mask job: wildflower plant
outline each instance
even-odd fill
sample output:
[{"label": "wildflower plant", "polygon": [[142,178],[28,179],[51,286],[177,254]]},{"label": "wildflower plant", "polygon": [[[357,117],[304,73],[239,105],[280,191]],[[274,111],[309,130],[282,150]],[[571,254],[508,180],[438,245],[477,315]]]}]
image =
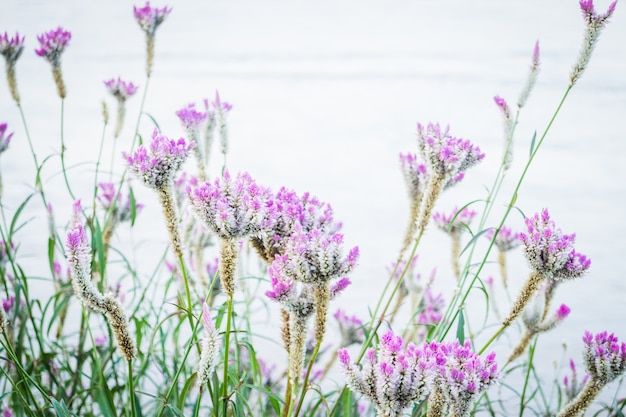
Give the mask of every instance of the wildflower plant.
[{"label": "wildflower plant", "polygon": [[[52,171],[57,153],[42,156],[41,140],[31,141],[29,126],[40,121],[26,119],[17,85],[17,62],[28,43],[22,32],[0,34],[0,52],[5,58],[9,102],[16,104],[24,129],[16,128],[9,117],[0,124],[0,153],[5,161],[26,138],[35,164],[35,174],[21,202],[14,199],[23,183],[10,182],[11,192],[0,196],[0,404],[3,416],[266,416],[297,417],[366,415],[432,417],[466,417],[472,415],[582,415],[609,385],[621,379],[626,371],[626,344],[607,331],[582,336],[585,375],[577,375],[575,362],[570,360],[568,377],[550,393],[537,369],[545,332],[559,333],[570,314],[571,299],[553,309],[557,286],[590,273],[591,260],[576,250],[576,235],[561,231],[546,208],[525,218],[522,233],[513,232],[514,213],[526,213],[520,188],[572,88],[580,82],[600,36],[616,10],[616,1],[600,14],[591,0],[579,0],[585,27],[583,44],[563,96],[546,128],[535,135],[521,173],[507,189],[509,177],[515,174],[513,147],[521,112],[528,106],[542,66],[538,41],[532,49],[527,77],[516,102],[499,95],[492,98],[503,125],[502,155],[487,195],[458,205],[452,212],[436,212],[442,195],[451,200],[468,171],[486,158],[485,141],[463,139],[442,123],[418,123],[413,148],[398,157],[409,205],[409,222],[390,269],[382,273],[370,262],[372,254],[350,243],[352,220],[308,190],[296,190],[284,183],[270,187],[243,170],[227,167],[226,156],[241,149],[230,134],[232,105],[215,92],[213,98],[158,113],[160,106],[146,107],[147,93],[155,65],[155,33],[172,12],[170,6],[136,5],[126,17],[146,35],[146,56],[142,101],[128,100],[139,92],[138,85],[118,77],[103,81],[108,94],[117,101],[117,123],[108,135],[108,108],[103,106],[104,125],[97,160],[65,166],[64,104],[68,97],[60,62],[75,35],[61,27],[38,35],[36,53],[50,63],[61,104],[61,169]],[[416,271],[436,258],[424,252],[429,226],[441,229],[452,237],[455,282],[450,286],[433,265],[427,278]],[[137,182],[156,192],[166,229],[153,228],[150,199],[136,200]],[[470,311],[478,293],[487,305],[508,302],[509,312],[504,319],[487,307],[481,322]],[[113,162],[106,181],[100,175],[106,137],[113,136],[111,161],[121,157],[114,147],[123,146],[121,170]],[[136,105],[138,118],[128,144],[121,134],[127,106]],[[622,415],[626,405],[620,392],[597,415]],[[209,165],[212,142],[219,135],[224,164],[220,168]],[[174,140],[160,132],[168,130],[167,114],[182,126],[183,136]],[[490,273],[498,267],[507,296],[518,290],[513,300],[500,297]],[[518,246],[527,265],[507,269],[505,255],[513,257]],[[31,222],[43,221],[44,245],[34,245],[38,233],[28,233]],[[62,202],[54,180],[62,174],[71,202]],[[169,239],[145,239],[141,222]],[[509,353],[506,362],[497,363],[495,351]],[[320,171],[332,160],[312,161]],[[193,152],[195,168],[186,164]],[[469,240],[461,251],[461,236]],[[142,250],[149,240],[148,257]],[[501,197],[510,188],[511,199]],[[496,206],[503,211],[494,219]]]}]

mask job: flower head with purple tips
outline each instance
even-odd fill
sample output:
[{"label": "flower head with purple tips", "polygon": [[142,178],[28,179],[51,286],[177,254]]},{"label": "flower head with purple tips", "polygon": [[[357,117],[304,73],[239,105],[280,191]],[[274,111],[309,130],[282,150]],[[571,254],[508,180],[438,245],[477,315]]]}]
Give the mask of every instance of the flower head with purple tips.
[{"label": "flower head with purple tips", "polygon": [[35,50],[36,54],[46,59],[55,67],[60,66],[60,56],[68,45],[71,38],[71,33],[59,26],[57,29],[49,31],[37,36],[37,38],[40,44],[40,48]]},{"label": "flower head with purple tips", "polygon": [[6,60],[7,64],[11,65],[15,63],[20,56],[23,51],[25,38],[18,33],[11,38],[6,31],[4,34],[0,34],[0,54],[4,56]]},{"label": "flower head with purple tips", "polygon": [[449,182],[457,182],[463,177],[463,172],[483,159],[484,155],[477,146],[475,146],[468,140],[454,137],[449,134],[449,128],[442,129],[439,125],[430,123],[425,127],[418,123],[417,127],[418,139],[418,147],[422,157],[429,168],[431,175],[435,175]]},{"label": "flower head with purple tips", "polygon": [[105,85],[110,94],[111,94],[119,100],[125,100],[129,97],[135,94],[138,88],[136,85],[131,82],[127,82],[123,80],[119,77],[113,78],[104,82]]},{"label": "flower head with purple tips", "polygon": [[[517,247],[522,244],[521,237],[521,233],[517,233],[513,232],[511,228],[506,226],[502,226],[498,232],[495,239],[494,243],[498,249],[502,252],[508,251]],[[495,233],[495,229],[490,229],[485,233],[485,237],[490,240],[493,239]]]},{"label": "flower head with purple tips", "polygon": [[144,145],[139,146],[132,155],[122,154],[128,163],[129,171],[139,178],[149,187],[157,190],[169,186],[172,182],[176,173],[182,166],[194,145],[193,142],[188,142],[183,138],[176,140],[170,139],[163,135],[161,136],[155,128],[152,137],[152,141],[148,150]]},{"label": "flower head with purple tips", "polygon": [[201,112],[197,110],[194,103],[191,103],[175,112],[181,122],[183,127],[187,133],[195,133],[194,137],[198,137],[199,128],[200,128],[207,118],[207,112]]},{"label": "flower head with purple tips", "polygon": [[372,402],[382,416],[396,417],[402,415],[403,411],[413,403],[418,403],[424,400],[428,394],[434,377],[435,357],[429,349],[419,348],[410,341],[405,349],[404,342],[400,336],[395,336],[392,330],[388,330],[381,338],[380,343],[376,349],[372,348],[367,352],[365,363],[361,369],[351,362],[350,356],[346,348],[342,348],[338,352],[339,361],[346,378],[347,385],[354,391],[363,395]]},{"label": "flower head with purple tips", "polygon": [[436,358],[437,364],[434,383],[443,393],[448,405],[453,411],[453,416],[468,416],[477,398],[492,385],[496,382],[498,377],[497,364],[495,360],[495,352],[490,353],[483,361],[472,349],[471,344],[467,339],[463,345],[457,340],[453,342],[431,343],[426,346]]},{"label": "flower head with purple tips", "polygon": [[339,233],[326,234],[318,229],[314,229],[308,233],[300,230],[295,230],[293,235],[288,240],[285,246],[285,254],[275,256],[274,264],[279,264],[283,272],[291,279],[305,283],[323,284],[339,278],[349,273],[356,264],[359,256],[359,247],[353,247],[345,257],[343,253],[343,235]]},{"label": "flower head with purple tips", "polygon": [[166,6],[162,8],[152,7],[149,1],[142,7],[133,6],[134,16],[139,25],[148,37],[154,37],[157,27],[162,23],[172,10],[172,9]]},{"label": "flower head with purple tips", "polygon": [[524,245],[524,252],[532,268],[537,272],[557,280],[576,278],[582,276],[589,267],[591,262],[586,256],[574,251],[575,234],[566,235],[559,229],[551,219],[548,210],[544,209],[541,213],[537,213],[525,220],[527,231],[519,235]]},{"label": "flower head with purple tips", "polygon": [[626,371],[626,342],[620,342],[616,336],[605,331],[593,335],[590,331],[585,331],[583,338],[584,345],[584,361],[587,373],[594,379],[605,384],[610,382],[616,379]]},{"label": "flower head with purple tips", "polygon": [[208,182],[192,189],[187,189],[192,208],[199,219],[213,232],[224,240],[237,239],[257,234],[264,230],[271,229],[275,221],[275,214],[268,202],[271,198],[271,193],[269,189],[258,185],[247,172],[239,173],[233,178],[228,171],[225,171],[222,178],[216,178],[213,183]]},{"label": "flower head with purple tips", "polygon": [[400,164],[411,199],[419,201],[429,179],[429,174],[426,166],[418,161],[417,155],[409,153],[405,154],[401,153],[399,156]]},{"label": "flower head with purple tips", "polygon": [[451,234],[458,233],[465,228],[466,228],[476,215],[476,212],[465,207],[463,209],[459,210],[455,207],[449,215],[442,212],[438,212],[433,215],[433,219],[438,228],[439,228],[445,232]]}]

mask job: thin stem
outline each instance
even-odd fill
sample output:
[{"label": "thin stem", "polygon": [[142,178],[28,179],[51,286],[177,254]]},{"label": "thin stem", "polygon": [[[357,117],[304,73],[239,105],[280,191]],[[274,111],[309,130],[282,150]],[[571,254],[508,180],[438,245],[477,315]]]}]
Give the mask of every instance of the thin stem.
[{"label": "thin stem", "polygon": [[129,390],[130,400],[131,412],[131,416],[134,417],[136,416],[135,395],[134,392],[134,378],[133,373],[132,360],[128,360],[128,368]]},{"label": "thin stem", "polygon": [[302,391],[300,395],[296,410],[293,417],[298,417],[299,413],[304,402],[304,399],[306,395],[308,383],[311,373],[312,369],[318,354],[321,346],[322,340],[318,340],[312,355],[310,359],[304,381],[302,385]]},{"label": "thin stem", "polygon": [[[526,175],[536,155],[544,141],[572,88],[571,84],[567,88],[558,105],[549,122],[536,145],[531,153],[513,192],[502,218],[496,230],[499,231],[502,227],[516,203],[521,186]],[[461,295],[460,300],[458,298],[451,302],[442,321],[443,326],[438,326],[436,335],[441,341],[450,330],[460,311],[459,306],[463,306],[471,291],[462,291],[458,294]],[[481,274],[480,273],[487,262],[488,257],[494,245],[495,235],[491,241],[477,270],[469,284],[470,289]],[[466,271],[471,262],[471,253],[466,264]],[[449,317],[449,312],[453,317]],[[443,321],[448,318],[447,322]],[[463,287],[464,281],[461,285]]]},{"label": "thin stem", "polygon": [[222,390],[223,412],[223,416],[227,416],[228,404],[229,399],[228,396],[228,379],[229,357],[229,347],[231,326],[233,298],[232,294],[229,294],[227,304],[227,316],[225,337],[224,346],[224,360],[223,383]]},{"label": "thin stem", "polygon": [[64,106],[65,100],[63,97],[61,100],[61,161],[64,181],[67,189],[72,199],[73,200],[77,200],[76,199],[71,189],[67,175],[67,172],[65,164],[65,152],[66,148],[64,140]]}]

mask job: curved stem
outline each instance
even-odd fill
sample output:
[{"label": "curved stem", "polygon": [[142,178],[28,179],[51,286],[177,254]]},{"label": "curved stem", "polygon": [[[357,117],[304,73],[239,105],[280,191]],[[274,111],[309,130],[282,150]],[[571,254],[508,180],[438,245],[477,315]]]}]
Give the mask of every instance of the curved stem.
[{"label": "curved stem", "polygon": [[225,337],[224,348],[224,359],[223,382],[222,390],[223,412],[223,416],[227,416],[228,404],[229,399],[228,396],[228,389],[229,347],[231,326],[232,308],[233,301],[232,298],[232,294],[228,295],[227,308],[227,316]]}]

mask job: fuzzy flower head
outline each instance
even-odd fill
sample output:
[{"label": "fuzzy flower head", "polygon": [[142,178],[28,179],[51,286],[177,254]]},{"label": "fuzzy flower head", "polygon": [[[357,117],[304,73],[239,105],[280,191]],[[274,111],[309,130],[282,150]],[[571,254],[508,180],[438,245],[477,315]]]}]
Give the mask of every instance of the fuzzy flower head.
[{"label": "fuzzy flower head", "polygon": [[[496,246],[501,252],[505,252],[513,249],[517,247],[522,244],[521,237],[521,233],[514,233],[511,228],[503,225],[497,234],[494,242]],[[490,240],[493,239],[495,233],[495,229],[489,229],[485,234],[486,238]]]},{"label": "fuzzy flower head", "polygon": [[104,81],[104,83],[109,93],[119,100],[125,101],[129,97],[135,94],[138,88],[136,85],[131,82],[127,82],[123,80],[119,77]]},{"label": "fuzzy flower head", "polygon": [[413,403],[419,403],[429,394],[434,374],[435,358],[430,350],[419,348],[410,342],[404,349],[404,343],[401,337],[388,330],[381,338],[380,344],[375,349],[371,348],[367,353],[365,363],[361,369],[352,363],[347,349],[343,348],[338,351],[338,357],[348,385],[352,390],[363,395],[373,403],[380,415],[396,417],[402,415],[403,411]]},{"label": "fuzzy flower head", "polygon": [[273,264],[267,269],[271,280],[271,289],[264,294],[270,299],[281,304],[285,308],[296,315],[299,319],[304,320],[308,319],[315,311],[315,303],[313,287],[309,284],[298,283],[288,278],[283,272],[280,264]]},{"label": "fuzzy flower head", "polygon": [[548,210],[544,209],[541,213],[537,213],[533,216],[526,219],[527,233],[521,233],[520,238],[524,245],[524,252],[532,268],[537,272],[557,280],[569,279],[582,276],[590,266],[591,262],[586,256],[574,251],[575,234],[566,235],[559,229],[551,219]]},{"label": "fuzzy flower head", "polygon": [[202,343],[202,348],[200,356],[200,360],[198,366],[198,386],[202,386],[207,383],[215,370],[219,359],[219,334],[215,327],[215,326],[211,317],[209,306],[204,301],[202,317],[204,330],[206,335]]},{"label": "fuzzy flower head", "polygon": [[216,178],[213,183],[209,182],[194,188],[188,188],[187,192],[194,212],[207,228],[224,240],[237,239],[258,234],[264,230],[271,229],[275,221],[275,214],[268,202],[271,198],[271,193],[269,189],[258,185],[248,173],[239,173],[234,179],[227,170],[225,171],[222,178]]},{"label": "fuzzy flower head", "polygon": [[420,311],[416,320],[417,324],[430,326],[435,325],[440,322],[443,316],[443,311],[445,307],[445,302],[442,293],[435,294],[431,288],[426,288],[420,303]]},{"label": "fuzzy flower head", "polygon": [[40,44],[40,48],[35,50],[36,54],[44,58],[48,61],[55,67],[60,67],[60,59],[61,55],[71,40],[71,32],[64,30],[61,26],[56,29],[49,31],[37,36],[37,38]]},{"label": "fuzzy flower head", "polygon": [[352,344],[361,344],[364,340],[363,322],[358,317],[347,315],[342,309],[337,309],[333,317],[337,320],[341,336],[341,346],[348,346]]},{"label": "fuzzy flower head", "polygon": [[297,230],[308,232],[317,229],[325,233],[332,233],[339,228],[333,219],[333,211],[330,204],[322,202],[308,193],[298,196],[295,191],[282,187],[269,203],[275,212],[275,223],[267,233],[253,238],[252,243],[256,250],[266,262],[271,263],[276,255],[285,253],[285,246],[290,236]]},{"label": "fuzzy flower head", "polygon": [[417,155],[409,153],[404,154],[400,153],[399,158],[401,167],[411,200],[419,201],[429,179],[428,169],[425,164],[418,162]]},{"label": "fuzzy flower head", "polygon": [[339,233],[328,234],[314,228],[310,233],[296,230],[286,243],[285,254],[276,256],[274,263],[280,264],[282,269],[287,276],[296,281],[306,283],[323,284],[346,275],[354,268],[359,256],[359,247],[353,247],[345,257],[343,253],[343,235]]},{"label": "fuzzy flower head", "polygon": [[192,103],[175,112],[180,120],[184,129],[187,133],[190,138],[198,139],[200,135],[199,134],[200,128],[207,119],[207,112],[201,112],[197,110],[194,103]]},{"label": "fuzzy flower head", "polygon": [[0,154],[2,154],[8,147],[10,143],[11,139],[13,135],[13,132],[7,134],[7,129],[8,127],[6,123],[1,123],[0,126]]},{"label": "fuzzy flower head", "polygon": [[451,234],[459,233],[466,228],[476,215],[476,212],[465,207],[460,211],[456,208],[449,214],[438,212],[433,215],[433,219],[438,227],[445,232]]},{"label": "fuzzy flower head", "polygon": [[609,334],[605,331],[593,335],[589,331],[585,331],[583,338],[584,345],[584,351],[583,356],[586,369],[591,378],[602,383],[606,384],[620,377],[626,370],[626,343],[622,342],[620,343],[618,339],[613,333]]},{"label": "fuzzy flower head", "polygon": [[13,37],[11,39],[6,31],[4,34],[0,34],[0,54],[4,56],[6,60],[7,64],[12,65],[17,61],[24,49],[24,44],[25,38],[18,33]]},{"label": "fuzzy flower head", "polygon": [[576,365],[573,359],[570,359],[569,365],[570,371],[570,375],[563,378],[563,388],[568,402],[574,399],[580,392],[589,379],[589,374],[584,375],[581,381],[578,380],[578,374],[577,370]]},{"label": "fuzzy flower head", "polygon": [[586,25],[585,34],[579,56],[570,73],[570,82],[573,86],[583,74],[588,64],[594,49],[599,39],[599,36],[613,14],[616,6],[617,0],[610,4],[606,12],[601,14],[596,12],[593,2],[593,0],[580,0],[579,5]]},{"label": "fuzzy flower head", "polygon": [[130,193],[126,195],[117,194],[116,191],[115,184],[110,182],[98,183],[99,191],[96,197],[104,210],[112,210],[118,221],[122,222],[130,220],[132,216],[132,209],[131,204],[134,204],[134,209],[137,214],[143,207],[143,204],[132,202]]},{"label": "fuzzy flower head", "polygon": [[133,10],[135,18],[141,28],[146,34],[149,37],[154,37],[157,28],[172,10],[172,9],[166,6],[162,8],[151,7],[149,1],[142,7],[134,6]]},{"label": "fuzzy flower head", "polygon": [[428,344],[428,348],[436,356],[438,365],[434,383],[442,387],[447,402],[454,412],[454,416],[468,416],[477,398],[498,380],[497,364],[495,360],[495,352],[490,353],[483,361],[472,349],[468,339],[462,346],[457,339],[454,343],[445,342]]},{"label": "fuzzy flower head", "polygon": [[446,180],[446,184],[458,182],[463,176],[466,170],[483,159],[484,155],[477,146],[474,146],[469,140],[454,137],[449,134],[449,128],[441,129],[440,125],[430,123],[425,127],[418,123],[417,127],[418,139],[418,146],[422,157],[429,168],[431,174]]},{"label": "fuzzy flower head", "polygon": [[128,164],[129,170],[149,187],[157,190],[169,186],[172,182],[175,175],[182,166],[194,145],[193,141],[188,143],[183,137],[177,140],[170,139],[163,135],[161,136],[155,128],[152,137],[152,141],[148,150],[144,145],[139,146],[132,155],[123,154]]}]

